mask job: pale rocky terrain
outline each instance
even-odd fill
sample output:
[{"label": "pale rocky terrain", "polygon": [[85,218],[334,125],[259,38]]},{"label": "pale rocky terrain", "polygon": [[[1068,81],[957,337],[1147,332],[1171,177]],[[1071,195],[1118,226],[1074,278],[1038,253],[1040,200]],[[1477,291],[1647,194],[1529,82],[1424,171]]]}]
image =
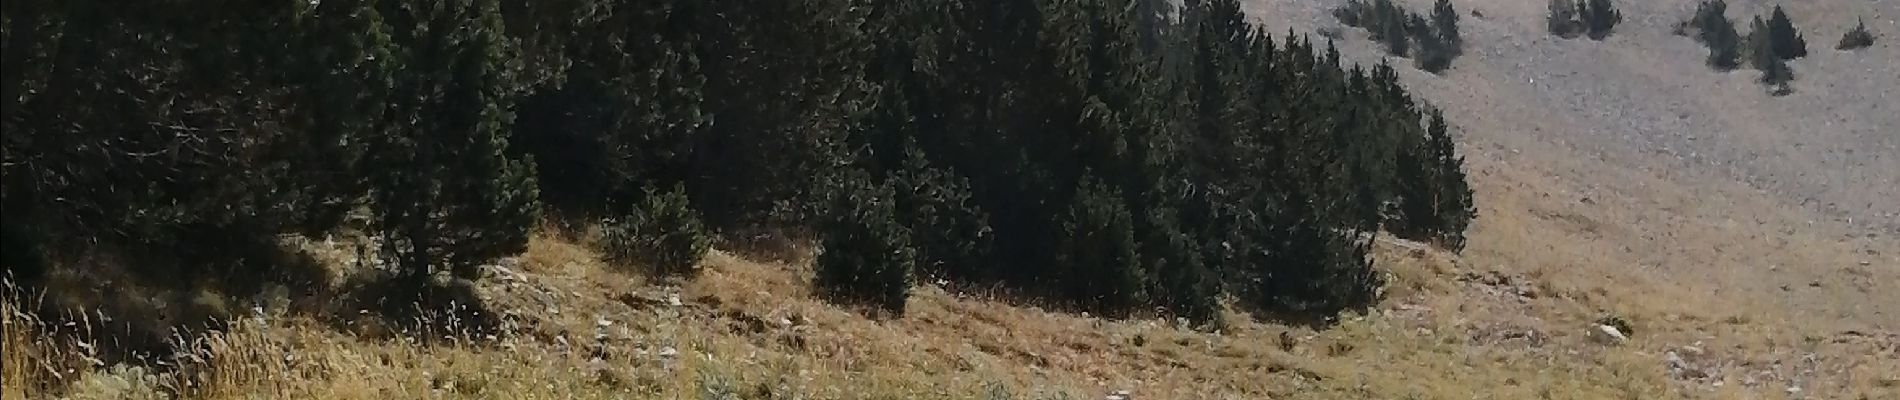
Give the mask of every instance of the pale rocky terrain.
[{"label": "pale rocky terrain", "polygon": [[[1692,14],[1696,1],[1618,2],[1626,20],[1608,40],[1562,39],[1544,33],[1545,1],[1456,1],[1467,50],[1442,76],[1402,68],[1405,83],[1427,101],[1444,109],[1459,127],[1482,211],[1464,264],[1626,292],[1579,302],[1612,311],[1618,306],[1658,311],[1663,319],[1649,322],[1685,341],[1760,340],[1769,346],[1733,348],[1728,360],[1704,363],[1748,367],[1746,359],[1787,352],[1810,364],[1855,363],[1894,355],[1862,349],[1788,351],[1777,347],[1832,340],[1843,333],[1884,332],[1892,349],[1892,332],[1900,328],[1900,112],[1900,45],[1900,2],[1882,0],[1783,2],[1810,44],[1810,56],[1790,62],[1797,74],[1792,96],[1768,97],[1750,69],[1721,74],[1703,65],[1706,50],[1692,39],[1672,34],[1672,26]],[[1292,0],[1251,1],[1249,11],[1269,25],[1302,31],[1339,30],[1345,58],[1365,64],[1389,58],[1359,30],[1341,26],[1326,13],[1336,2]],[[1775,333],[1685,323],[1688,315],[1729,313],[1774,326]],[[1857,15],[1882,39],[1873,47],[1850,52],[1832,49],[1840,34],[1853,26]],[[1775,1],[1732,1],[1729,16],[1741,23],[1771,10]],[[1683,352],[1663,346],[1643,350],[1679,371]],[[1818,371],[1803,379],[1842,382],[1857,378],[1847,373]],[[1676,380],[1714,387],[1721,381],[1673,374]],[[1403,1],[1410,10],[1429,10],[1430,0]],[[1813,398],[1850,398],[1851,394],[1834,393]],[[1768,363],[1779,368],[1793,360]]]}]

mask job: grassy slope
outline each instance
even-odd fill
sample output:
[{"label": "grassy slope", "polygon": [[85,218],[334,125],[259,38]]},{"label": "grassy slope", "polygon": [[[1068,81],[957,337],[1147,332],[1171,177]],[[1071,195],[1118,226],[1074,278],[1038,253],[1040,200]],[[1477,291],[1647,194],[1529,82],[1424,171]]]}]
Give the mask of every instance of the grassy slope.
[{"label": "grassy slope", "polygon": [[[1394,241],[1379,245],[1380,264],[1395,277],[1379,310],[1318,332],[1229,316],[1237,322],[1219,334],[1179,329],[1157,320],[1107,321],[922,287],[904,320],[879,320],[812,299],[798,263],[747,261],[722,252],[712,255],[702,276],[689,281],[653,280],[616,271],[574,241],[541,234],[521,261],[483,281],[477,290],[489,310],[508,316],[498,337],[452,335],[448,342],[429,341],[441,332],[389,334],[372,318],[348,318],[342,328],[309,315],[274,312],[241,320],[229,335],[215,337],[193,354],[210,361],[176,373],[142,378],[134,371],[75,367],[77,381],[64,393],[79,398],[120,398],[165,386],[204,385],[206,397],[325,398],[423,397],[476,398],[688,398],[727,392],[743,398],[968,398],[976,394],[1009,393],[1015,398],[1089,398],[1123,388],[1146,398],[1653,398],[1665,393],[1727,399],[1745,391],[1777,396],[1791,382],[1824,399],[1898,395],[1894,339],[1833,336],[1810,342],[1781,318],[1706,304],[1710,297],[1664,289],[1659,282],[1602,282],[1590,276],[1484,267],[1462,260]],[[1798,369],[1796,350],[1828,354],[1819,364],[1834,377],[1793,376],[1747,388],[1739,375],[1719,392],[1671,382],[1657,354],[1698,339],[1707,355],[1690,358],[1697,363],[1744,362]],[[1597,345],[1582,334],[1602,308],[1626,316],[1639,327],[1634,341],[1622,346]],[[33,346],[51,358],[10,361],[5,370],[83,357],[80,347]],[[348,251],[313,245],[313,252],[341,260]]]}]

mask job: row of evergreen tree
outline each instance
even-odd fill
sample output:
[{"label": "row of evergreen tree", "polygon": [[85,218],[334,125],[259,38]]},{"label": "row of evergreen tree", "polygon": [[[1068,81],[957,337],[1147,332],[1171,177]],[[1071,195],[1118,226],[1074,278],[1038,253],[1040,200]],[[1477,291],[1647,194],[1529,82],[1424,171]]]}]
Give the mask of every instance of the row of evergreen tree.
[{"label": "row of evergreen tree", "polygon": [[1333,15],[1344,25],[1366,29],[1372,39],[1383,44],[1390,54],[1401,57],[1413,57],[1417,68],[1435,73],[1448,69],[1455,58],[1463,53],[1463,40],[1458,27],[1459,16],[1449,0],[1438,0],[1434,5],[1428,21],[1425,16],[1411,13],[1391,0],[1373,0],[1369,3],[1361,0],[1350,0],[1333,11]]},{"label": "row of evergreen tree", "polygon": [[521,252],[538,217],[600,222],[609,257],[687,273],[716,233],[778,228],[816,232],[823,247],[813,282],[834,299],[875,304],[898,313],[918,275],[959,283],[1000,284],[1112,316],[1154,309],[1202,321],[1214,319],[1215,298],[1228,293],[1261,310],[1319,315],[1369,303],[1379,282],[1365,252],[1379,229],[1457,249],[1474,214],[1472,196],[1444,116],[1405,92],[1391,66],[1344,66],[1336,49],[1290,34],[1276,38],[1248,22],[1236,0],[1017,0],[983,1],[804,0],[708,2],[692,0],[353,0],[243,2],[139,2],[23,0],[7,2],[0,19],[5,46],[0,184],[7,269],[29,280],[51,260],[83,254],[122,254],[159,277],[216,279],[248,265],[233,248],[289,234],[361,229],[379,237],[392,277],[424,284],[433,274],[478,278],[480,264]]},{"label": "row of evergreen tree", "polygon": [[1775,7],[1769,19],[1764,20],[1759,15],[1753,19],[1749,33],[1745,36],[1740,35],[1726,15],[1727,3],[1722,0],[1706,0],[1699,4],[1691,19],[1678,25],[1676,33],[1692,36],[1709,48],[1707,65],[1722,72],[1738,68],[1745,58],[1750,67],[1762,72],[1759,81],[1770,88],[1770,93],[1778,96],[1793,92],[1790,83],[1794,78],[1794,71],[1785,61],[1805,57],[1808,53],[1806,40],[1794,26],[1791,19],[1779,5]]}]

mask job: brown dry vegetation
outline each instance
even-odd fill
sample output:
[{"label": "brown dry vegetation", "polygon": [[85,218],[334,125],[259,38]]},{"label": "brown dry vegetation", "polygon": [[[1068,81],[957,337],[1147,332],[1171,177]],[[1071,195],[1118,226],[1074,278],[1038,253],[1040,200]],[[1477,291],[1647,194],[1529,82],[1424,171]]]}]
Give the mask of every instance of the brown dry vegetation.
[{"label": "brown dry vegetation", "polygon": [[[1407,70],[1405,81],[1457,121],[1481,210],[1462,257],[1386,240],[1376,250],[1380,269],[1393,277],[1379,306],[1324,330],[1264,322],[1230,311],[1225,330],[1203,333],[1153,319],[1111,320],[1050,311],[1002,296],[950,293],[929,284],[917,291],[904,319],[882,319],[818,301],[808,289],[809,259],[794,248],[770,258],[715,252],[691,280],[652,279],[604,264],[582,239],[544,229],[520,258],[493,269],[474,291],[496,327],[470,328],[446,314],[423,324],[392,324],[354,301],[352,242],[291,241],[325,266],[330,282],[274,303],[248,294],[177,294],[158,304],[191,304],[211,311],[152,317],[151,306],[110,306],[166,298],[93,277],[67,277],[74,299],[5,295],[0,398],[151,398],[175,393],[194,398],[1091,398],[1125,388],[1140,398],[1427,399],[1900,398],[1900,240],[1881,226],[1892,223],[1896,176],[1892,113],[1871,100],[1898,92],[1890,64],[1891,43],[1855,55],[1823,50],[1794,64],[1801,76],[1793,97],[1769,100],[1744,78],[1707,72],[1695,43],[1666,33],[1690,2],[1624,4],[1629,21],[1608,42],[1558,41],[1540,35],[1542,2],[1458,4],[1488,15],[1465,19],[1468,51],[1443,78]],[[171,334],[170,352],[139,363],[108,362],[117,330],[95,331],[101,316],[179,321],[202,316],[237,315],[226,325]],[[1866,10],[1838,4],[1787,4],[1814,44],[1830,42],[1857,12],[1886,38],[1900,13],[1877,1]],[[1326,20],[1322,1],[1251,2],[1271,27],[1310,31]],[[1605,315],[1623,317],[1636,327],[1630,342],[1599,344],[1584,334]],[[1352,60],[1377,60],[1377,48],[1348,36],[1341,47]],[[95,306],[47,311],[41,302]],[[1594,87],[1581,77],[1616,77]]]},{"label": "brown dry vegetation", "polygon": [[[1900,393],[1895,337],[1804,329],[1785,316],[1709,304],[1719,299],[1653,282],[1606,279],[1602,273],[1560,273],[1567,251],[1549,249],[1511,264],[1548,263],[1554,267],[1517,270],[1484,266],[1505,257],[1484,249],[1462,260],[1404,242],[1382,242],[1377,251],[1383,269],[1394,277],[1381,307],[1322,331],[1251,321],[1247,315],[1230,314],[1227,330],[1201,333],[1158,320],[1110,321],[928,287],[918,292],[905,319],[880,320],[818,301],[808,292],[804,262],[754,262],[716,251],[695,280],[655,280],[619,272],[577,241],[542,233],[513,266],[498,268],[476,288],[486,308],[503,317],[495,336],[439,331],[388,332],[372,314],[311,315],[268,310],[236,320],[225,330],[180,341],[182,367],[94,367],[79,340],[45,340],[34,320],[7,304],[8,388],[68,398],[139,398],[174,392],[197,398],[965,398],[996,395],[1006,398],[1089,398],[1123,388],[1145,398],[1537,398],[1780,397],[1791,384],[1818,398],[1889,398]],[[1660,354],[1693,344],[1705,350],[1693,362],[1728,365],[1721,388],[1671,379]],[[1583,335],[1590,323],[1607,312],[1622,315],[1639,326],[1632,342],[1619,346],[1596,344]],[[1525,247],[1540,238],[1497,234],[1532,226],[1505,210],[1494,210],[1481,243]],[[334,259],[350,252],[313,243],[307,248]],[[1808,351],[1818,371],[1799,376]],[[1752,379],[1752,366],[1782,375]],[[324,320],[346,318],[343,328]]]}]

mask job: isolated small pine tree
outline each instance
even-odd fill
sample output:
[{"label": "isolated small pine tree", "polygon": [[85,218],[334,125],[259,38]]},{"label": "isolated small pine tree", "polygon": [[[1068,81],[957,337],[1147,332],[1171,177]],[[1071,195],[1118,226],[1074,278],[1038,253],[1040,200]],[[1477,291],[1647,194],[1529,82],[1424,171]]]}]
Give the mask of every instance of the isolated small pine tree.
[{"label": "isolated small pine tree", "polygon": [[1791,19],[1778,4],[1773,11],[1771,17],[1767,22],[1769,37],[1775,54],[1782,59],[1789,60],[1806,56],[1808,52],[1806,42],[1804,38],[1793,25]]},{"label": "isolated small pine tree", "polygon": [[1557,36],[1567,38],[1573,38],[1580,32],[1577,9],[1570,0],[1550,0],[1548,4],[1548,13],[1546,18],[1547,32]]},{"label": "isolated small pine tree", "polygon": [[1704,19],[1699,23],[1702,31],[1699,35],[1710,52],[1707,58],[1707,64],[1713,68],[1723,71],[1731,70],[1739,66],[1741,61],[1741,37],[1730,22],[1724,17],[1717,16]]},{"label": "isolated small pine tree", "polygon": [[846,181],[839,186],[843,188],[834,198],[830,218],[821,229],[821,249],[816,261],[815,285],[823,295],[836,302],[858,304],[870,304],[897,315],[904,313],[913,278],[915,251],[909,241],[910,235],[897,219],[892,189],[888,184],[878,183],[865,172],[853,171],[844,175]]},{"label": "isolated small pine tree", "polygon": [[502,34],[500,9],[492,2],[471,2],[452,6],[418,9],[411,19],[471,26],[463,30],[415,29],[405,38],[407,55],[426,61],[404,73],[393,109],[414,112],[394,119],[370,158],[371,181],[378,188],[370,195],[376,230],[391,243],[381,248],[405,278],[419,284],[441,271],[463,279],[478,277],[480,263],[525,251],[538,206],[539,192],[531,159],[512,157],[508,153],[507,128],[516,97],[516,82],[509,65],[512,41]]},{"label": "isolated small pine tree", "polygon": [[1612,32],[1615,26],[1622,22],[1622,15],[1614,6],[1610,0],[1579,0],[1578,5],[1579,13],[1588,36],[1594,40],[1601,40],[1608,37]]},{"label": "isolated small pine tree", "polygon": [[1875,41],[1874,35],[1865,28],[1864,20],[1859,20],[1855,28],[1845,33],[1837,44],[1836,49],[1841,50],[1850,50],[1868,47],[1872,45]]},{"label": "isolated small pine tree", "polygon": [[[1733,31],[1732,23],[1726,17],[1727,3],[1722,0],[1706,0],[1698,4],[1696,11],[1688,24],[1695,29],[1695,39],[1707,45],[1713,43],[1714,33],[1726,30]],[[1728,24],[1727,28],[1721,27]]]},{"label": "isolated small pine tree", "polygon": [[1760,16],[1755,16],[1750,24],[1751,31],[1742,39],[1744,54],[1748,62],[1749,67],[1757,70],[1766,71],[1771,61],[1779,59],[1773,50],[1770,30]]},{"label": "isolated small pine tree", "polygon": [[1450,137],[1448,123],[1440,110],[1432,109],[1429,115],[1429,122],[1425,140],[1427,152],[1435,163],[1436,172],[1432,175],[1438,226],[1433,236],[1440,245],[1455,252],[1462,251],[1466,242],[1464,234],[1469,225],[1477,216],[1473,191],[1469,188],[1466,174],[1463,169],[1464,158],[1456,153],[1454,140]]},{"label": "isolated small pine tree", "polygon": [[611,261],[621,265],[642,264],[661,275],[688,275],[697,272],[697,266],[711,247],[711,236],[681,185],[676,187],[663,193],[649,186],[631,212],[603,225],[603,253]]},{"label": "isolated small pine tree", "polygon": [[1434,5],[1431,17],[1433,29],[1435,30],[1437,39],[1441,43],[1454,54],[1460,53],[1462,49],[1462,37],[1458,25],[1460,17],[1449,0],[1438,0]]}]

